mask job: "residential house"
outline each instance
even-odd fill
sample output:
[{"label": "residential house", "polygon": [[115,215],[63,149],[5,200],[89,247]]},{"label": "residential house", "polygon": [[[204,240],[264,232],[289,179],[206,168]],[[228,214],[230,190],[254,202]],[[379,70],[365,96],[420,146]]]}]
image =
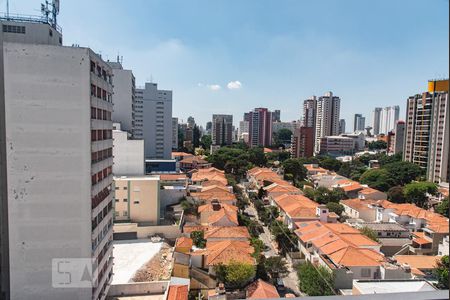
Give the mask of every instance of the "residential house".
[{"label": "residential house", "polygon": [[241,226],[215,226],[213,227],[208,227],[204,234],[204,238],[209,242],[214,242],[226,240],[247,241],[250,239],[250,235],[248,231],[247,227]]},{"label": "residential house", "polygon": [[168,291],[166,300],[186,300],[188,299],[189,289],[188,285],[170,285]]},{"label": "residential house", "polygon": [[275,286],[260,279],[258,279],[246,287],[246,299],[267,299],[280,298],[280,296]]},{"label": "residential house", "polygon": [[349,217],[353,219],[360,219],[366,222],[374,222],[377,218],[377,211],[375,207],[369,206],[376,201],[366,200],[361,200],[359,197],[354,199],[349,199],[340,201],[344,208],[344,214]]},{"label": "residential house", "polygon": [[263,187],[264,192],[265,191],[266,195],[265,199],[263,199],[269,202],[273,199],[279,196],[286,194],[302,194],[301,190],[297,188],[289,183],[281,181],[277,183],[273,183],[267,186]]},{"label": "residential house", "polygon": [[195,169],[207,169],[209,168],[213,165],[204,159],[198,156],[189,156],[191,157],[186,157],[179,161],[179,166],[180,170],[184,172],[188,172]]},{"label": "residential house", "polygon": [[431,278],[435,277],[434,271],[436,270],[438,261],[441,259],[441,256],[419,255],[397,255],[393,258],[400,264],[409,267],[411,270],[412,275],[416,278]]},{"label": "residential house", "polygon": [[200,184],[205,181],[218,181],[222,183],[225,187],[228,183],[228,182],[223,171],[213,167],[212,168],[202,169],[200,169],[194,172],[191,177],[191,182],[194,184]]},{"label": "residential house", "polygon": [[357,198],[360,191],[364,189],[364,186],[363,186],[358,182],[352,180],[346,179],[341,179],[343,180],[338,180],[335,184],[330,187],[335,188],[342,188],[344,191],[347,197],[351,199],[353,198]]},{"label": "residential house", "polygon": [[364,200],[382,200],[387,199],[387,194],[372,188],[368,187],[364,187],[363,189],[358,191],[358,198]]},{"label": "residential house", "polygon": [[202,188],[201,187],[201,191],[197,192],[191,192],[189,196],[193,201],[202,203],[202,202],[206,203],[210,203],[215,200],[220,202],[224,204],[235,205],[237,199],[235,195],[227,188],[223,186],[213,185]]},{"label": "residential house", "polygon": [[319,167],[318,164],[304,164],[304,166],[307,170],[307,176],[310,177],[320,174],[330,174],[331,172],[326,169]]},{"label": "residential house", "polygon": [[280,215],[284,222],[289,228],[293,230],[295,222],[311,220],[318,220],[320,216],[316,213],[319,206],[318,203],[313,201],[306,197],[302,195],[295,195],[286,194],[276,197],[270,203],[275,206],[279,209]]}]

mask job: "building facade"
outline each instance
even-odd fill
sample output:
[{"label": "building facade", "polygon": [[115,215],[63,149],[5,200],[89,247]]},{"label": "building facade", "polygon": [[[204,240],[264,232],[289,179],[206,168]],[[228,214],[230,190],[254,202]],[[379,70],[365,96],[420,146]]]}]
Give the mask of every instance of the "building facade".
[{"label": "building facade", "polygon": [[355,141],[353,138],[340,136],[329,136],[321,138],[320,154],[334,156],[349,155],[354,154],[355,150]]},{"label": "building facade", "polygon": [[312,157],[314,153],[314,128],[310,127],[300,127],[295,130],[293,136],[292,135],[291,156],[293,158],[308,157]]},{"label": "building facade", "polygon": [[233,116],[229,115],[213,114],[212,119],[212,145],[231,145],[233,141]]},{"label": "building facade", "polygon": [[340,103],[340,97],[334,96],[332,92],[328,92],[317,100],[316,116],[315,129],[315,152],[316,154],[320,153],[321,141],[322,137],[330,136],[334,136],[338,135],[339,131]]},{"label": "building facade", "polygon": [[176,117],[172,118],[172,150],[174,150],[178,149],[178,118],[174,118]]},{"label": "building facade", "polygon": [[119,177],[114,177],[115,196],[114,207],[114,221],[126,221],[136,223],[142,223],[147,225],[158,225],[160,220],[160,189],[159,176],[123,176]]},{"label": "building facade", "polygon": [[381,117],[382,108],[381,107],[377,107],[373,110],[372,115],[372,123],[373,133],[374,135],[378,135],[380,133]]},{"label": "building facade", "polygon": [[136,117],[134,121],[138,124],[142,124],[142,135],[135,136],[137,138],[142,138],[145,142],[145,157],[151,159],[171,159],[172,141],[172,91],[166,90],[159,90],[156,83],[145,83],[145,87],[142,89],[136,89],[136,97],[143,106],[141,117]]},{"label": "building facade", "polygon": [[[2,49],[0,57],[0,171],[1,235],[0,239],[1,255],[1,298],[23,299],[105,299],[112,276],[112,164],[112,97],[113,91],[111,67],[96,54],[87,48],[61,46],[62,37],[58,28],[29,20],[2,22],[3,31],[0,35]],[[92,280],[88,280],[89,288],[54,288],[53,275],[52,259],[83,259]]]},{"label": "building facade", "polygon": [[303,105],[303,113],[302,118],[303,124],[301,124],[305,127],[310,127],[315,128],[316,116],[316,112],[317,100],[316,96],[313,96],[309,99],[304,100]]},{"label": "building facade", "polygon": [[264,147],[272,145],[272,119],[271,112],[266,108],[255,108],[254,110],[244,115],[245,121],[249,121],[249,143],[250,147],[255,147],[260,146]]},{"label": "building facade", "polygon": [[400,120],[396,122],[394,133],[395,131],[395,136],[394,140],[393,151],[395,154],[400,153],[403,151],[405,135],[405,129],[406,125],[404,121]]},{"label": "building facade", "polygon": [[386,134],[391,131],[394,130],[396,122],[398,121],[399,117],[399,113],[400,109],[399,106],[389,106],[391,107],[386,107],[382,109],[380,116],[380,127],[379,134]]},{"label": "building facade", "polygon": [[354,117],[354,132],[359,131],[364,131],[365,127],[365,117],[362,116],[362,114],[355,114]]},{"label": "building facade", "polygon": [[114,81],[114,108],[112,118],[113,122],[121,123],[121,130],[126,131],[132,133],[133,127],[133,106],[137,104],[135,104],[135,78],[131,70],[127,70],[123,69],[118,57],[117,62],[107,62],[111,67],[113,71]]},{"label": "building facade", "polygon": [[340,119],[339,122],[339,134],[347,133],[346,132],[346,123],[345,119]]},{"label": "building facade", "polygon": [[427,176],[427,180],[438,183],[443,182],[448,182],[449,178],[449,161],[448,157],[449,149],[449,115],[448,80],[442,81],[429,81],[429,91],[409,97],[407,101],[407,110],[405,136],[403,154],[404,160],[417,164],[426,170]]}]

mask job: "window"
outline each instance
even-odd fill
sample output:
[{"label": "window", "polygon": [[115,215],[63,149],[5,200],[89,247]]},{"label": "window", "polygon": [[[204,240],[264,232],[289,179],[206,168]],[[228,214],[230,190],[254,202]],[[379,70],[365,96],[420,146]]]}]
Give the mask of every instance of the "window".
[{"label": "window", "polygon": [[139,204],[141,202],[137,201],[134,201],[134,204]]},{"label": "window", "polygon": [[128,216],[128,212],[126,211],[124,211],[123,214],[123,216],[126,216],[124,217]]},{"label": "window", "polygon": [[52,37],[53,36],[53,32],[52,29],[49,29],[49,36]]},{"label": "window", "polygon": [[123,187],[124,190],[128,190],[127,189],[126,185],[125,187]]},{"label": "window", "polygon": [[7,25],[3,25],[3,32],[13,33],[24,34],[25,34],[25,26]]},{"label": "window", "polygon": [[128,199],[125,198],[124,200],[123,198],[123,202],[128,202]]},{"label": "window", "polygon": [[119,199],[115,199],[115,202],[119,202]]},{"label": "window", "polygon": [[361,276],[364,277],[371,277],[371,269],[366,268],[362,268],[364,269],[361,269]]},{"label": "window", "polygon": [[116,218],[117,217],[119,216],[119,212],[116,211],[115,214]]}]

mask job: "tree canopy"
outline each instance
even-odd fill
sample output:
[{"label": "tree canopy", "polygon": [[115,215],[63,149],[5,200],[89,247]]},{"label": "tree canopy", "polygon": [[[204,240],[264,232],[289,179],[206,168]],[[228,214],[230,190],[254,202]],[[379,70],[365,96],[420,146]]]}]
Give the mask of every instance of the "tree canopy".
[{"label": "tree canopy", "polygon": [[446,255],[441,257],[440,261],[437,262],[437,267],[435,273],[437,276],[438,282],[437,287],[441,289],[448,289],[449,287],[449,270],[450,268],[449,257],[450,256]]},{"label": "tree canopy", "polygon": [[281,145],[291,143],[292,131],[286,128],[282,128],[273,134],[274,139],[273,140],[273,144],[276,145]]},{"label": "tree canopy", "polygon": [[313,266],[310,262],[306,262],[299,265],[297,272],[299,280],[299,286],[300,290],[310,296],[323,296],[334,295],[335,293],[333,289],[334,284],[334,280],[333,275],[329,272],[322,266]]},{"label": "tree canopy", "polygon": [[301,159],[286,159],[282,164],[282,166],[284,170],[285,175],[290,174],[292,175],[292,178],[295,182],[304,181],[307,175],[307,171],[305,167],[304,167]]},{"label": "tree canopy", "polygon": [[428,198],[427,194],[436,195],[438,191],[438,186],[434,183],[424,181],[426,182],[415,182],[407,184],[404,188],[405,199],[406,198],[408,202],[413,203],[419,207],[426,208],[428,204]]},{"label": "tree canopy", "polygon": [[385,141],[379,140],[377,141],[375,141],[367,143],[369,150],[380,150],[387,149],[387,143]]},{"label": "tree canopy", "polygon": [[363,173],[361,177],[360,178],[360,182],[364,184],[366,184],[375,189],[386,192],[391,187],[394,185],[394,182],[388,171],[384,169],[370,169]]},{"label": "tree canopy", "polygon": [[252,265],[247,263],[232,261],[226,265],[222,264],[216,265],[214,268],[218,279],[225,284],[226,287],[237,288],[241,288],[245,286],[255,275],[255,267]]},{"label": "tree canopy", "polygon": [[435,209],[436,212],[446,217],[449,217],[449,198],[447,197],[443,199],[442,202],[437,205]]},{"label": "tree canopy", "polygon": [[361,233],[369,238],[374,241],[379,242],[378,238],[377,233],[370,228],[368,227],[364,227],[360,229],[360,231]]},{"label": "tree canopy", "polygon": [[389,200],[394,203],[404,203],[406,202],[406,198],[404,194],[403,187],[401,186],[394,186],[389,189],[387,193],[388,200]]},{"label": "tree canopy", "polygon": [[202,231],[193,231],[190,236],[191,236],[194,245],[199,248],[205,248],[206,246],[206,241],[204,238],[204,232]]}]

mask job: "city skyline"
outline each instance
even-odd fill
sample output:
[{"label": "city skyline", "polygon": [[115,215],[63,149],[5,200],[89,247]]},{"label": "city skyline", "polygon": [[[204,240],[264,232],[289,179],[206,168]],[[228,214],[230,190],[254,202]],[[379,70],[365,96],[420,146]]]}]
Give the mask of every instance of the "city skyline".
[{"label": "city skyline", "polygon": [[[342,117],[351,125],[354,113],[361,113],[367,117],[366,124],[371,124],[371,112],[375,106],[400,105],[400,119],[404,119],[406,97],[420,92],[425,80],[447,76],[448,54],[447,40],[439,37],[448,36],[448,1],[417,1],[379,2],[369,9],[357,0],[342,8],[331,0],[319,3],[287,1],[284,5],[274,1],[268,1],[264,5],[254,2],[241,3],[237,6],[225,2],[207,3],[194,6],[178,1],[169,3],[136,1],[133,6],[122,3],[108,7],[110,18],[121,19],[106,26],[96,26],[96,12],[108,3],[101,1],[83,5],[83,1],[71,2],[63,1],[59,22],[64,31],[64,45],[77,44],[90,47],[107,59],[115,61],[118,54],[123,57],[124,68],[133,70],[137,86],[143,86],[146,81],[156,82],[162,89],[173,90],[174,116],[185,121],[191,113],[188,108],[193,104],[197,108],[194,116],[199,124],[204,126],[213,114],[233,114],[235,127],[239,124],[244,112],[256,107],[266,107],[270,110],[280,109],[283,122],[300,119],[302,102],[313,95],[320,96],[330,91],[342,98]],[[40,1],[10,2],[10,12],[39,15]],[[414,18],[415,26],[411,27],[409,22],[400,22],[425,10],[434,12],[432,18]],[[432,40],[436,47],[429,47],[420,40]],[[313,22],[319,14],[325,17],[319,22]],[[84,22],[76,22],[82,14]]]}]

